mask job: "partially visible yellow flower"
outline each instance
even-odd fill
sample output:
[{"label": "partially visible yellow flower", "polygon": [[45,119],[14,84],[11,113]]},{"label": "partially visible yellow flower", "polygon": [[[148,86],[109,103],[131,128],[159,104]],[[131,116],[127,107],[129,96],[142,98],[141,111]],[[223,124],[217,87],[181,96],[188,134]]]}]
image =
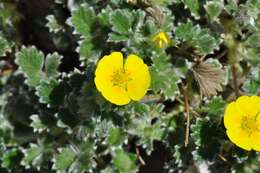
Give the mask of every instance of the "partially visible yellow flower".
[{"label": "partially visible yellow flower", "polygon": [[163,32],[161,32],[157,33],[154,37],[153,35],[152,42],[159,48],[163,48],[167,46],[170,42],[170,38],[167,33]]},{"label": "partially visible yellow flower", "polygon": [[143,98],[147,91],[150,85],[151,80],[149,71],[148,66],[144,63],[142,59],[135,55],[129,55],[125,61],[123,60],[123,56],[121,52],[114,52],[109,55],[103,57],[98,63],[95,73],[95,83],[97,88],[106,99],[111,102],[117,105],[123,105],[128,104],[132,100],[137,101]]},{"label": "partially visible yellow flower", "polygon": [[224,118],[224,124],[227,130],[227,134],[230,140],[238,146],[246,150],[250,150],[252,149],[258,151],[260,151],[260,97],[258,96],[240,96],[236,101],[229,103],[225,111]]}]

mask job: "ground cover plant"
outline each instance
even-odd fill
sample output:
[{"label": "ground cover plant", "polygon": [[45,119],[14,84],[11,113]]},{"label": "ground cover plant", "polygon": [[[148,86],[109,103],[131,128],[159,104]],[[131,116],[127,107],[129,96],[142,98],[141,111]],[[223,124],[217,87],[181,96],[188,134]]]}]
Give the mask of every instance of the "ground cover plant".
[{"label": "ground cover plant", "polygon": [[0,173],[8,173],[132,173],[209,173],[255,173],[260,172],[260,32],[260,0],[75,0],[0,0]]}]

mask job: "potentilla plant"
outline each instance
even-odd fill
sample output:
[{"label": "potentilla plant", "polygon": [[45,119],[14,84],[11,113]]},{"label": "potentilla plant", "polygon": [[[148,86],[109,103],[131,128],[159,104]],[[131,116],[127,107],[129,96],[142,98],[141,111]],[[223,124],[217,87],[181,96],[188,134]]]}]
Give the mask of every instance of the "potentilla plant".
[{"label": "potentilla plant", "polygon": [[260,46],[260,2],[256,0],[241,1],[233,0],[118,0],[56,0],[52,1],[40,0],[1,0],[0,5],[0,173],[8,173],[159,173],[199,172],[203,173],[218,172],[255,173],[260,172]]}]

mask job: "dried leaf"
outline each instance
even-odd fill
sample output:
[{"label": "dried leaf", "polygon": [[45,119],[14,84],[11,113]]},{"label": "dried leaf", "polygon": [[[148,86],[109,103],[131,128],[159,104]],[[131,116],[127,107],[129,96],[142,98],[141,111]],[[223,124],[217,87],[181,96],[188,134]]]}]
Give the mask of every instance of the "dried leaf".
[{"label": "dried leaf", "polygon": [[216,95],[218,91],[222,91],[222,88],[221,83],[225,82],[224,81],[224,72],[222,69],[215,67],[210,64],[203,63],[199,63],[201,64],[195,65],[192,69],[193,74],[195,78],[195,79],[198,83],[199,84],[201,97],[206,96],[204,97],[208,97]]},{"label": "dried leaf", "polygon": [[160,28],[163,24],[165,19],[165,15],[161,9],[157,6],[153,6],[155,7],[150,7],[146,9],[146,10],[150,16],[151,19],[154,20],[155,24]]},{"label": "dried leaf", "polygon": [[144,6],[151,6],[152,5],[150,0],[126,0],[127,3],[135,5]]}]

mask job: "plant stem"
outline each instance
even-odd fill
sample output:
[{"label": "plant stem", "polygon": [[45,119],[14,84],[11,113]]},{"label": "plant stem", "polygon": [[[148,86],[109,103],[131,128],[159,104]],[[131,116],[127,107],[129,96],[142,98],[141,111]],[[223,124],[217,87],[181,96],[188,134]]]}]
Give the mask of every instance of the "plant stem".
[{"label": "plant stem", "polygon": [[239,90],[237,80],[237,69],[235,65],[232,65],[231,69],[232,67],[232,74],[234,87],[236,99],[237,98],[239,97]]},{"label": "plant stem", "polygon": [[146,164],[143,158],[141,157],[139,149],[136,147],[136,152],[139,160],[142,165],[145,165]]},{"label": "plant stem", "polygon": [[190,120],[190,110],[189,106],[188,93],[188,89],[186,85],[183,89],[184,98],[184,102],[186,114],[186,119],[187,117],[186,124],[185,138],[184,145],[185,143],[185,147],[187,147],[189,142],[189,136]]}]

